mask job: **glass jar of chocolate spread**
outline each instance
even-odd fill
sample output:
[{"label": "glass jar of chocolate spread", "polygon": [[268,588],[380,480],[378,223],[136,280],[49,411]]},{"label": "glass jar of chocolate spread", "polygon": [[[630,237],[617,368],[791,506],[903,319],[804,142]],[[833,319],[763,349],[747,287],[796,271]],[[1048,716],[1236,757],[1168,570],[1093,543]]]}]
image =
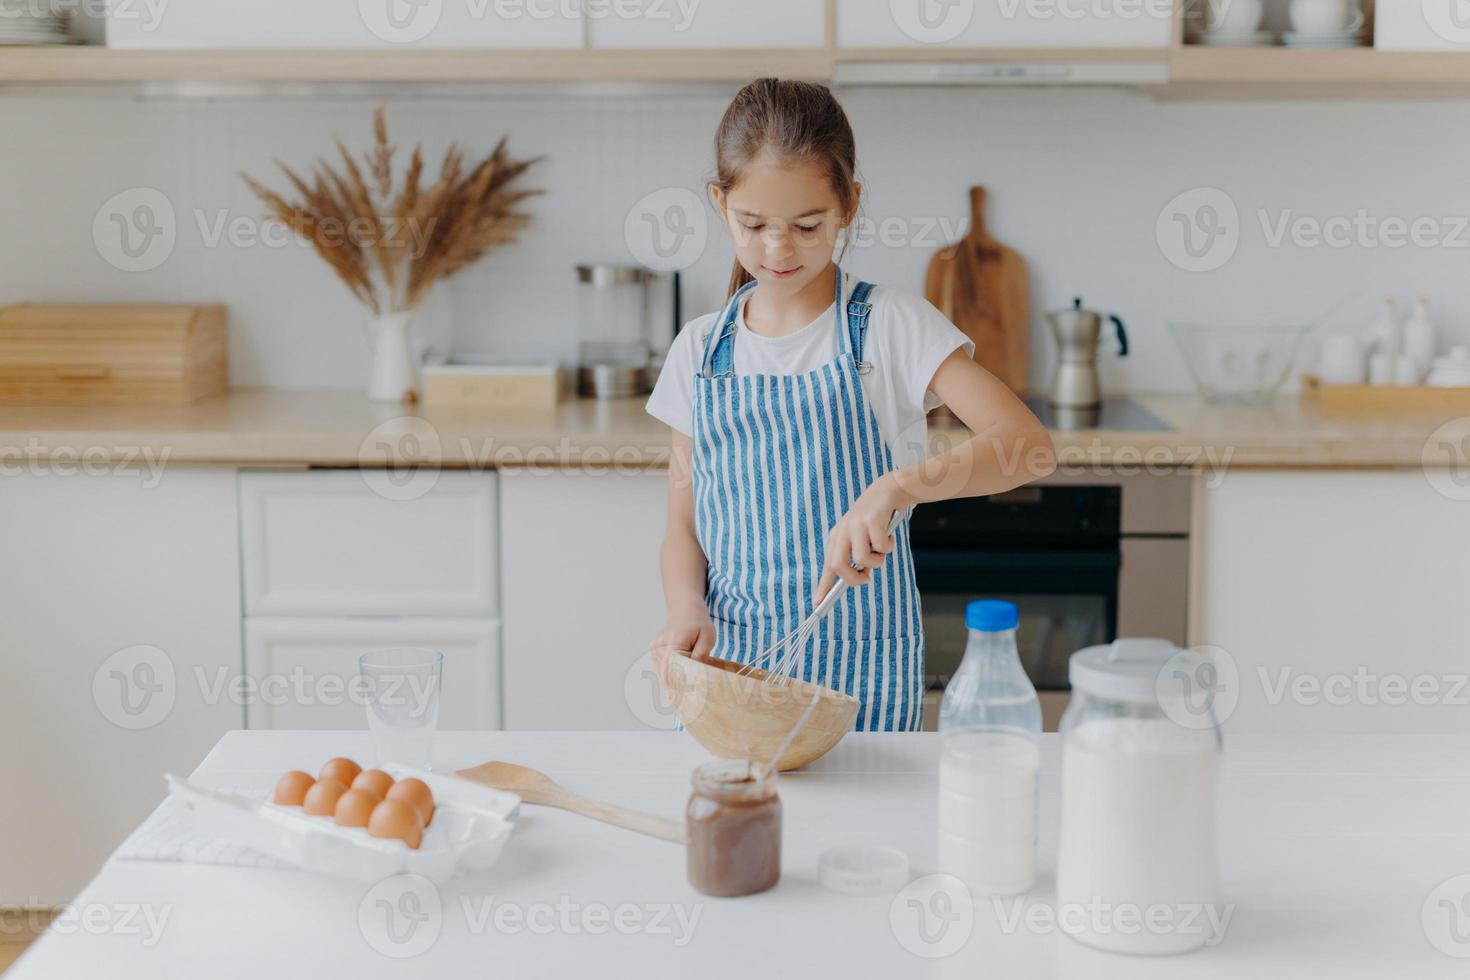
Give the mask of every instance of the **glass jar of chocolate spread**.
[{"label": "glass jar of chocolate spread", "polygon": [[687,876],[692,886],[706,895],[729,897],[758,893],[773,887],[780,879],[781,804],[775,788],[775,774],[760,782],[745,761],[721,761],[708,762],[695,770],[692,777],[693,790],[686,811],[687,833]]}]

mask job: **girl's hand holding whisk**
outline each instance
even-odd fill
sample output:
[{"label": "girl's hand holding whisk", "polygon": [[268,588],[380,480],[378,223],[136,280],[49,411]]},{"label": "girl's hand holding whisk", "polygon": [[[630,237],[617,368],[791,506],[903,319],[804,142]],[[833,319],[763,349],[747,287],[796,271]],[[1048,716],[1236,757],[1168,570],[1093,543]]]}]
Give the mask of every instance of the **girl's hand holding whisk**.
[{"label": "girl's hand holding whisk", "polygon": [[864,491],[828,534],[822,575],[812,601],[818,604],[839,578],[852,586],[867,584],[871,580],[872,570],[881,567],[897,543],[889,530],[896,512],[905,510],[916,502],[901,488],[892,471],[876,480]]}]

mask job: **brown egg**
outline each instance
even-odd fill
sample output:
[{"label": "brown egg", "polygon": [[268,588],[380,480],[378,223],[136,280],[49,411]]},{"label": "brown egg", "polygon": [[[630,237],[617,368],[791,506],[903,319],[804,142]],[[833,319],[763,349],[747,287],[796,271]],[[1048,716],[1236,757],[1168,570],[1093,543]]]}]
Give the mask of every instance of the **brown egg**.
[{"label": "brown egg", "polygon": [[337,757],[329,760],[323,765],[318,775],[320,780],[333,779],[337,780],[349,787],[361,771],[361,767],[351,760],[341,757]]},{"label": "brown egg", "polygon": [[403,800],[386,800],[374,807],[368,826],[368,831],[371,836],[379,838],[400,840],[412,849],[418,849],[422,839],[422,826],[418,813],[413,806]]},{"label": "brown egg", "polygon": [[348,786],[338,780],[325,778],[316,782],[305,795],[303,805],[306,813],[319,816],[332,816],[340,797],[348,791]]},{"label": "brown egg", "polygon": [[403,801],[412,805],[419,815],[423,826],[427,827],[431,822],[436,807],[429,787],[421,780],[410,777],[395,783],[387,792],[386,799]]},{"label": "brown egg", "polygon": [[310,788],[314,785],[315,781],[309,774],[298,770],[292,770],[282,775],[275,786],[273,801],[278,804],[290,806],[301,806]]},{"label": "brown egg", "polygon": [[380,801],[370,790],[353,788],[343,793],[337,801],[334,812],[335,823],[347,827],[368,827],[371,814]]},{"label": "brown egg", "polygon": [[380,803],[386,797],[390,789],[394,784],[393,778],[384,771],[376,769],[362,771],[351,783],[351,788],[357,790],[367,790],[373,793]]}]

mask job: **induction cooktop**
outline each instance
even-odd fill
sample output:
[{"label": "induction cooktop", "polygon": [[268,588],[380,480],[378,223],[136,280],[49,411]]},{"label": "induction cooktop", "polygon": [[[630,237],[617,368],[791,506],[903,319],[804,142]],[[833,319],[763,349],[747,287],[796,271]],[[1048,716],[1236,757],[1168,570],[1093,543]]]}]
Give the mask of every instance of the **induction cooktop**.
[{"label": "induction cooktop", "polygon": [[1090,409],[1072,409],[1055,407],[1045,396],[1030,395],[1025,398],[1026,403],[1048,430],[1069,431],[1094,429],[1117,431],[1169,431],[1171,427],[1151,411],[1132,399],[1125,397],[1105,398],[1100,406]]}]

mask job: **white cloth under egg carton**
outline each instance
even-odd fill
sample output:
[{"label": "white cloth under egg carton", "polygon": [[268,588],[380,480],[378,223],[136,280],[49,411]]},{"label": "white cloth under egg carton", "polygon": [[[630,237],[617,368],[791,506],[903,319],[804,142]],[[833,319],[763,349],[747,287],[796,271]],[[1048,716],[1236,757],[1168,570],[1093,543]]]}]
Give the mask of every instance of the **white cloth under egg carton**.
[{"label": "white cloth under egg carton", "polygon": [[76,43],[77,39],[71,34],[69,15],[44,12],[45,5],[36,0],[0,0],[0,45],[48,45]]},{"label": "white cloth under egg carton", "polygon": [[375,881],[399,873],[419,874],[438,884],[494,866],[519,814],[520,797],[461,780],[405,767],[385,766],[395,780],[412,777],[424,780],[435,798],[435,813],[418,849],[411,849],[401,842],[371,837],[364,828],[340,827],[329,817],[307,815],[300,807],[284,807],[256,796],[235,794],[202,787],[178,776],[166,776],[170,791],[169,805],[176,810],[163,819],[185,821],[170,830],[177,840],[170,844],[157,826],[150,835],[129,840],[118,856],[125,859],[177,860],[296,868],[354,880]]}]

